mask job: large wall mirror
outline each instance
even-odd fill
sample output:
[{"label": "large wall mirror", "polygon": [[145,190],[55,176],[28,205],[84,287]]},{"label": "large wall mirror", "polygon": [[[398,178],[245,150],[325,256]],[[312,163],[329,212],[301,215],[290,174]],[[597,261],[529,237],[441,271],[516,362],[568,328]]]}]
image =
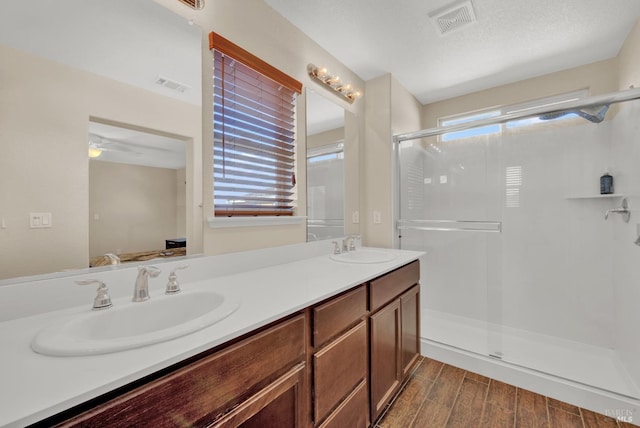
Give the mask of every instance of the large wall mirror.
[{"label": "large wall mirror", "polygon": [[335,238],[345,235],[345,117],[348,112],[322,95],[308,89],[306,93],[307,163],[307,240],[311,241]]},{"label": "large wall mirror", "polygon": [[[152,0],[37,0],[28,2],[0,2],[0,145],[3,151],[0,161],[0,283],[15,282],[24,276],[75,271],[89,267],[91,258],[104,253],[125,253],[166,250],[167,241],[178,247],[185,241],[188,255],[203,251],[198,219],[201,196],[202,93],[201,86],[202,30]],[[174,172],[164,175],[142,174],[109,156],[131,155],[146,161],[154,155],[169,155],[176,147],[181,160],[169,167],[159,166]],[[88,159],[90,146],[98,146],[107,162]],[[150,229],[161,230],[157,236],[150,236]]]}]

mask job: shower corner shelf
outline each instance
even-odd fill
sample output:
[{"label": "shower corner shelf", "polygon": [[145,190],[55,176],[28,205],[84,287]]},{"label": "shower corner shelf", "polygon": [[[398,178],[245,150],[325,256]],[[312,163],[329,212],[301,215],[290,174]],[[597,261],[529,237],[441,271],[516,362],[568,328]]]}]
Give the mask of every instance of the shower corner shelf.
[{"label": "shower corner shelf", "polygon": [[590,194],[576,195],[572,195],[566,196],[566,199],[596,199],[617,198],[621,198],[625,195],[617,193],[613,193],[615,194]]}]

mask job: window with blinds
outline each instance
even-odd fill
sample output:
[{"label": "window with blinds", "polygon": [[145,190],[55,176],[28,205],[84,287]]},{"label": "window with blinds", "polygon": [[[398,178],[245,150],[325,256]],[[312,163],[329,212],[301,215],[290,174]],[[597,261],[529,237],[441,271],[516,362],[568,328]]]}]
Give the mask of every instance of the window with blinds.
[{"label": "window with blinds", "polygon": [[215,33],[210,33],[210,44],[214,57],[214,207],[216,216],[292,215],[296,205],[295,154],[295,101],[297,93],[301,93],[301,84]]}]

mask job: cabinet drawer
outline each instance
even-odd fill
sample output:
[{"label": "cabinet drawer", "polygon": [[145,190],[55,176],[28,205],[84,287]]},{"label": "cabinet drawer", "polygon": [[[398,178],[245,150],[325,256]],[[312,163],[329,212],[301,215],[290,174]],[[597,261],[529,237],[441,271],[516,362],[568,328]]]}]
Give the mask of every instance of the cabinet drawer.
[{"label": "cabinet drawer", "polygon": [[366,381],[362,381],[340,406],[335,410],[319,428],[342,428],[346,427],[353,428],[367,428],[369,425],[369,411],[368,390]]},{"label": "cabinet drawer", "polygon": [[415,284],[419,282],[420,275],[419,260],[413,262],[370,282],[370,309],[372,312],[380,308],[393,299],[401,294]]},{"label": "cabinet drawer", "polygon": [[355,289],[316,307],[313,310],[314,340],[314,346],[319,347],[329,340],[355,323],[365,315],[367,311],[366,286],[362,285]]},{"label": "cabinet drawer", "polygon": [[150,383],[84,413],[66,422],[61,426],[104,427],[121,427],[140,426],[171,427],[201,425],[213,421],[221,414],[239,403],[244,398],[256,392],[296,363],[304,361],[305,352],[305,317],[300,315],[283,322]]},{"label": "cabinet drawer", "polygon": [[367,334],[366,321],[363,320],[356,326],[338,338],[313,356],[314,380],[315,387],[314,414],[315,423],[322,421],[332,409],[356,387],[361,381],[367,377]]}]

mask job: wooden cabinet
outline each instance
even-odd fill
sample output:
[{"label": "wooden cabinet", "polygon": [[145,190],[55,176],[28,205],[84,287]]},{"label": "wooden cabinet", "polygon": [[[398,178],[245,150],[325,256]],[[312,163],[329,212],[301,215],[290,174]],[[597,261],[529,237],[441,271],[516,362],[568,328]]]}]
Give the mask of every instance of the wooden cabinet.
[{"label": "wooden cabinet", "polygon": [[371,362],[370,373],[371,395],[371,419],[373,423],[382,413],[398,391],[413,369],[419,357],[419,284],[419,263],[416,261],[370,282],[370,348]]},{"label": "wooden cabinet", "polygon": [[230,412],[217,426],[252,426],[253,421],[269,420],[281,416],[295,423],[284,425],[259,425],[264,426],[292,427],[303,426],[304,408],[303,401],[305,358],[305,316],[298,315],[164,376],[83,413],[59,425],[66,427],[144,427],[165,427],[208,426]]},{"label": "wooden cabinet", "polygon": [[102,397],[41,422],[36,426],[91,427],[199,427],[288,428],[303,427],[336,428],[367,428],[377,420],[415,367],[419,354],[419,265],[416,261],[306,309],[302,312],[215,349]]},{"label": "wooden cabinet", "polygon": [[313,372],[313,425],[340,427],[342,423],[350,423],[344,426],[367,428],[369,421],[367,385],[368,371],[368,335],[366,318],[367,312],[367,300],[366,285],[361,285],[355,289],[313,308],[313,325],[314,347],[312,351],[311,365]]}]

